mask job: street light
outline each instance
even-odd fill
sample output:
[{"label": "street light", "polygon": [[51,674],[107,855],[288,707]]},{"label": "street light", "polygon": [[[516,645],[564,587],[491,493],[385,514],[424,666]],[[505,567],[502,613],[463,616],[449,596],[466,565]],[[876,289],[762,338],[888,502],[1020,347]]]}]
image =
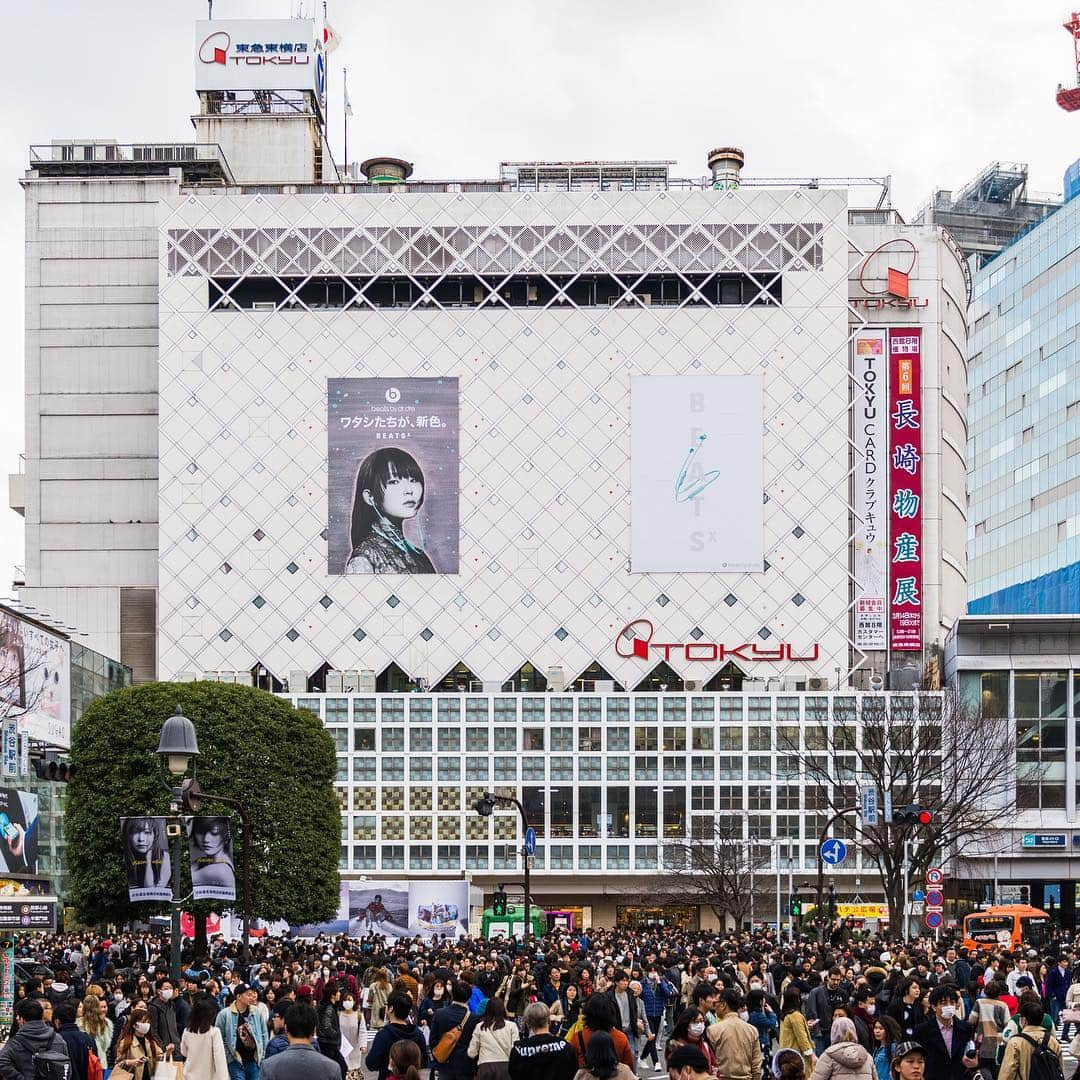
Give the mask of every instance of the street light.
[{"label": "street light", "polygon": [[175,787],[187,771],[191,760],[199,755],[196,732],[192,723],[183,713],[179,703],[174,713],[162,726],[157,753],[175,786],[164,783],[170,795],[170,814],[172,818],[167,827],[171,850],[172,911],[171,930],[170,975],[175,984],[179,980],[181,959],[181,861],[182,857],[180,812],[184,802],[184,784],[194,782],[189,780]]},{"label": "street light", "polygon": [[242,914],[243,924],[242,957],[244,967],[243,978],[247,982],[250,957],[250,832],[246,808],[235,798],[204,793],[194,778],[183,778],[193,759],[200,755],[194,726],[178,704],[175,712],[162,726],[157,753],[169,774],[179,786],[166,786],[170,793],[170,812],[176,820],[167,828],[172,841],[173,897],[171,976],[175,982],[180,978],[180,876],[181,846],[180,811],[198,814],[206,801],[218,802],[236,808],[240,819],[242,851]]},{"label": "street light", "polygon": [[514,796],[503,796],[488,792],[480,796],[473,804],[473,809],[482,816],[491,816],[496,806],[500,804],[516,806],[520,815],[522,827],[522,853],[524,868],[524,905],[525,911],[524,940],[528,941],[532,928],[529,854],[525,846],[525,835],[530,827],[524,805]]}]

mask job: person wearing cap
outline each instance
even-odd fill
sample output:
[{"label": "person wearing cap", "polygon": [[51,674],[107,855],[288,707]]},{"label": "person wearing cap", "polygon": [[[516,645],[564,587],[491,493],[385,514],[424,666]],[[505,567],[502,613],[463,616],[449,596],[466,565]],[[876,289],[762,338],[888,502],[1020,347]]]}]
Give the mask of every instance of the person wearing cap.
[{"label": "person wearing cap", "polygon": [[926,1061],[924,1048],[918,1043],[909,1041],[898,1044],[893,1051],[891,1066],[891,1073],[894,1080],[923,1080]]},{"label": "person wearing cap", "polygon": [[696,1047],[684,1044],[675,1049],[666,1060],[667,1069],[669,1080],[710,1080],[712,1075],[709,1070],[709,1064],[704,1054]]}]

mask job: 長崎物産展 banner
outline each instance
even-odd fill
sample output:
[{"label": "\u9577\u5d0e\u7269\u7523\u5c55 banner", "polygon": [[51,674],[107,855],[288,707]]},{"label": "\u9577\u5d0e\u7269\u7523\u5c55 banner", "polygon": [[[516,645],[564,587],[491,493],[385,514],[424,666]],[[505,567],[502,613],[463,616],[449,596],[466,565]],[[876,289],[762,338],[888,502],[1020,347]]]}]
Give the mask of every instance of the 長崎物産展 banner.
[{"label": "\u9577\u5d0e\u7269\u7523\u5c55 banner", "polygon": [[883,329],[864,329],[856,333],[853,342],[853,369],[856,387],[855,422],[856,460],[854,502],[856,525],[854,559],[855,595],[854,642],[859,649],[884,650],[886,646],[887,529],[888,523],[886,504],[888,484],[887,453],[888,400],[886,370],[887,331]]},{"label": "\u9577\u5d0e\u7269\u7523\u5c55 banner", "polygon": [[889,410],[889,643],[892,650],[918,651],[922,649],[922,514],[923,486],[921,382],[921,327],[902,327],[888,330]]},{"label": "\u9577\u5d0e\u7269\u7523\u5c55 banner", "polygon": [[724,573],[762,572],[764,563],[763,518],[763,384],[760,375],[730,376],[638,376],[631,379],[631,571],[636,572],[701,572]]},{"label": "\u9577\u5d0e\u7269\u7523\u5c55 banner", "polygon": [[338,378],[328,380],[328,494],[329,516],[328,571],[331,575],[374,574],[458,574],[459,565],[459,388],[457,378]]}]

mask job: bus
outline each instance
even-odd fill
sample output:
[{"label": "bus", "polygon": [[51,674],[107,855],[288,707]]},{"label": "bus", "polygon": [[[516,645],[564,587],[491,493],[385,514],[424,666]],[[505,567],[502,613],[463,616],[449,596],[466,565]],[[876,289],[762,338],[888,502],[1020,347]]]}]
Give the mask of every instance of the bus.
[{"label": "bus", "polygon": [[965,916],[963,922],[963,945],[970,949],[1001,947],[1015,948],[1021,945],[1040,950],[1050,943],[1053,927],[1049,915],[1040,909],[1024,904],[994,905]]}]

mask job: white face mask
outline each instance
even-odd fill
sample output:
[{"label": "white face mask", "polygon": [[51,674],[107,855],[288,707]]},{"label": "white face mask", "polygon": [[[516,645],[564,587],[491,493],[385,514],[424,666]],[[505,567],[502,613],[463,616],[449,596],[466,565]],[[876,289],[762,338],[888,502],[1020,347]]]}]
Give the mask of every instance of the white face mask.
[{"label": "white face mask", "polygon": [[692,1036],[697,1037],[701,1036],[705,1029],[704,1023],[696,1022],[698,1023],[693,1023],[688,1026],[688,1031]]},{"label": "white face mask", "polygon": [[762,983],[754,981],[749,984],[751,990],[760,990]]},{"label": "white face mask", "polygon": [[161,998],[165,1001],[169,1001],[172,997],[173,993],[172,989],[168,988],[163,988],[160,993]]},{"label": "white face mask", "polygon": [[150,1030],[150,1024],[146,1022],[141,1023],[137,1023],[134,1025],[136,1033],[141,1036],[145,1036]]},{"label": "white face mask", "polygon": [[947,1020],[955,1018],[956,1009],[955,1006],[949,1005],[943,1005],[941,1011],[942,1018]]},{"label": "white face mask", "polygon": [[354,999],[345,999],[343,1002],[343,1008],[347,1011],[352,1011],[355,1005]]},{"label": "white face mask", "polygon": [[876,1011],[876,1006],[873,1002],[865,1004],[865,1010],[867,1014],[873,1016]]}]

